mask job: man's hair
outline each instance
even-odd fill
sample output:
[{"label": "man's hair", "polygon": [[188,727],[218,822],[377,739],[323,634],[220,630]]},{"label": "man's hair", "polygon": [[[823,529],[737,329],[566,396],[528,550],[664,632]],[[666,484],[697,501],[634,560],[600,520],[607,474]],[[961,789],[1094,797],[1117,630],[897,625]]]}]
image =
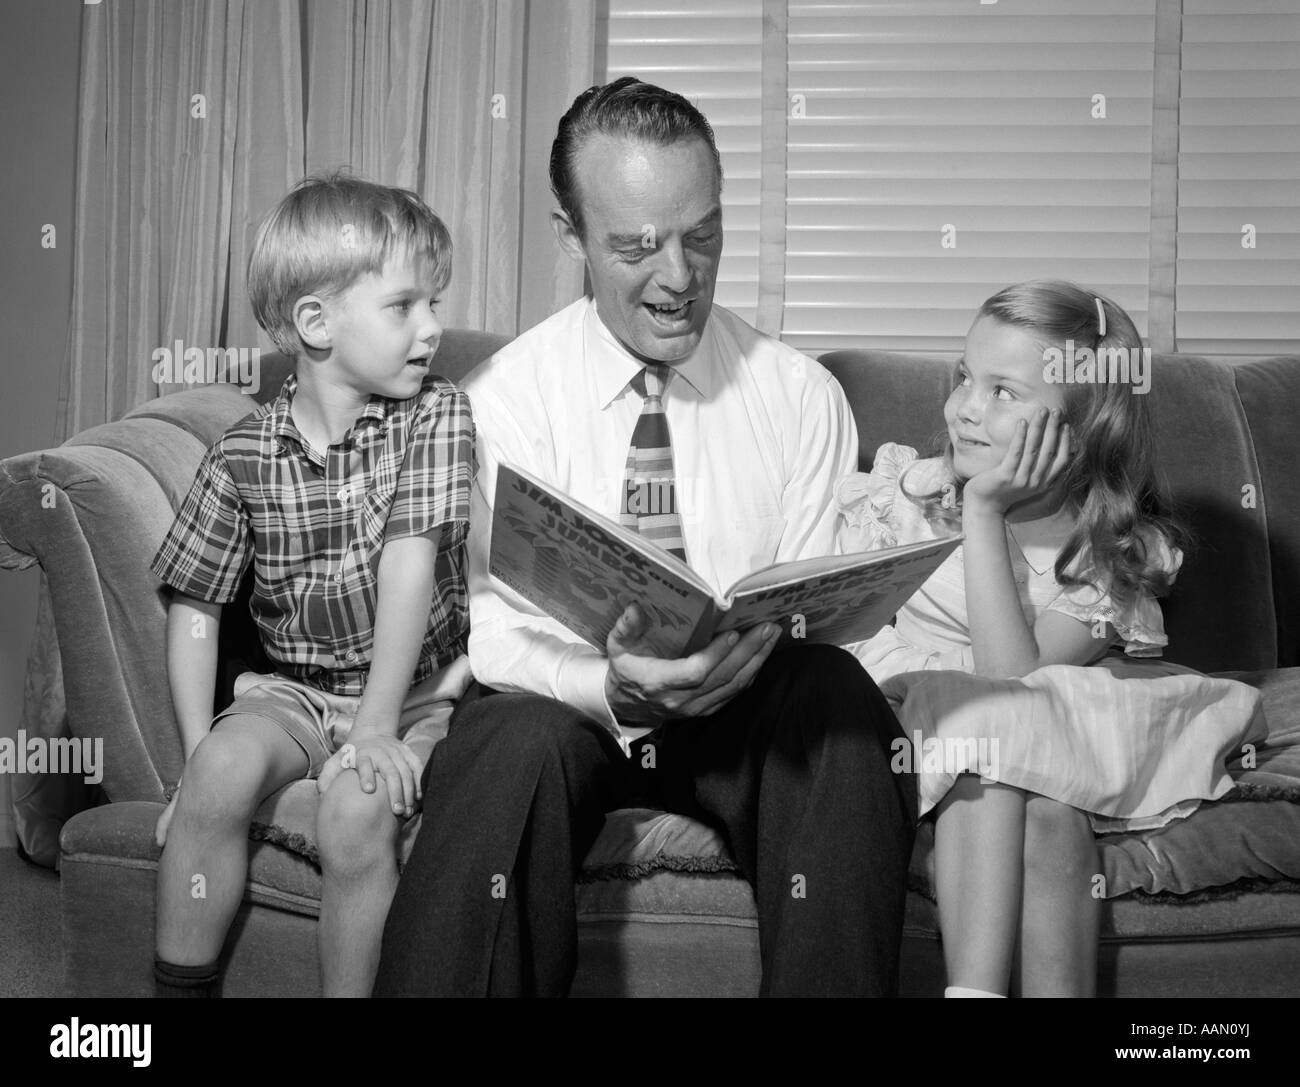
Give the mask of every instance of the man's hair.
[{"label": "man's hair", "polygon": [[550,158],[551,189],[562,210],[581,237],[583,230],[576,167],[576,157],[587,140],[597,134],[629,137],[664,146],[691,139],[702,139],[712,155],[720,189],[723,175],[713,129],[701,112],[684,97],[631,76],[625,76],[609,84],[592,86],[577,97],[560,121]]},{"label": "man's hair", "polygon": [[340,171],[304,179],[262,220],[249,258],[247,281],[254,316],[279,349],[295,357],[304,350],[292,319],[296,299],[309,294],[335,298],[367,273],[380,274],[386,262],[395,256],[430,260],[437,291],[443,290],[451,275],[452,242],[444,224],[415,193],[362,180]]}]

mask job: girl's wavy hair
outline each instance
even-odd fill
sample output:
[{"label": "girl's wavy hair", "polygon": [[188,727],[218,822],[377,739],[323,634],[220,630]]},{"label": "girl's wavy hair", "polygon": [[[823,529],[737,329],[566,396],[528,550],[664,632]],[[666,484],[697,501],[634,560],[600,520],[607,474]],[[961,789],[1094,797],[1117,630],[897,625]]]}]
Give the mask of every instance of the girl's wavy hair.
[{"label": "girl's wavy hair", "polygon": [[[1064,587],[1098,586],[1121,600],[1130,600],[1143,590],[1160,597],[1169,591],[1172,579],[1154,562],[1153,547],[1161,537],[1168,546],[1187,551],[1191,536],[1173,513],[1155,466],[1148,394],[1136,394],[1128,381],[1112,380],[1065,384],[1065,421],[1069,423],[1077,451],[1064,472],[1065,501],[1078,511],[1078,521],[1055,562],[1055,580]],[[1143,350],[1140,337],[1129,315],[1111,299],[1064,280],[1037,280],[1006,287],[984,302],[975,319],[987,317],[1026,331],[1046,348],[1064,349],[1069,339],[1076,350],[1091,348],[1097,361],[1134,357]],[[912,495],[931,520],[959,528],[960,512],[951,490]],[[952,478],[952,447],[945,434],[945,460]],[[1105,312],[1105,336],[1099,334],[1098,301]],[[1069,570],[1081,555],[1083,560],[1080,577]]]}]

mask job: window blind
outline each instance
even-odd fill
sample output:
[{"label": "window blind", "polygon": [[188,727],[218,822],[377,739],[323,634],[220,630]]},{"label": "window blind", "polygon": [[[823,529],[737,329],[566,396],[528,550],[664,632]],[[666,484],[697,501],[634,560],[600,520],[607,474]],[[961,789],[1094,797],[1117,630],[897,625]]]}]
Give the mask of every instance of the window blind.
[{"label": "window blind", "polygon": [[785,339],[804,350],[861,347],[924,351],[957,351],[977,306],[1010,282],[1041,276],[1069,277],[1111,294],[1146,332],[1154,0],[1003,0],[986,6],[971,0],[897,0],[822,2],[789,0],[789,124]]},{"label": "window blind", "polygon": [[1184,0],[1180,104],[1177,271],[1175,334],[1179,351],[1209,354],[1267,354],[1300,352],[1300,2],[1289,0]]},{"label": "window blind", "polygon": [[763,37],[762,0],[608,0],[606,72],[597,76],[609,80],[632,74],[686,96],[703,112],[714,128],[724,171],[723,205],[725,241],[714,300],[753,324],[756,319],[758,288],[761,156],[761,76]]}]

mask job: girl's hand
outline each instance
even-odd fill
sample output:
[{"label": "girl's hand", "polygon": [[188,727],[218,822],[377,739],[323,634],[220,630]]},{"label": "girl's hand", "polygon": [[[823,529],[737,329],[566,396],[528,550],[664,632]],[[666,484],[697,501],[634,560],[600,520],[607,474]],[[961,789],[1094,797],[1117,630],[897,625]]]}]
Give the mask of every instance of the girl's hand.
[{"label": "girl's hand", "polygon": [[1070,446],[1070,426],[1061,422],[1061,410],[1039,407],[1031,421],[1021,420],[1003,459],[996,467],[977,473],[966,481],[963,490],[963,507],[968,512],[1005,514],[1011,507],[1043,494],[1057,482],[1069,462]]}]

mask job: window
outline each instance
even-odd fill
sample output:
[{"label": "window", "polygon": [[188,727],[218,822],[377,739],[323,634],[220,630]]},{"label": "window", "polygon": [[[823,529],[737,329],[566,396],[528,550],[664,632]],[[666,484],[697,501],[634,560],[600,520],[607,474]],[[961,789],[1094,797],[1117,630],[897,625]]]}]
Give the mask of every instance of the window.
[{"label": "window", "polygon": [[1176,333],[1179,350],[1209,354],[1274,354],[1300,351],[1300,4],[1293,0],[1183,0],[1179,130]]},{"label": "window", "polygon": [[[862,347],[934,353],[955,352],[979,303],[1007,283],[1045,275],[1074,279],[1115,297],[1157,348],[1225,355],[1300,351],[1300,3],[1294,0],[726,0],[690,5],[684,0],[608,0],[609,78],[632,71],[692,97],[716,126],[728,181],[724,194],[727,236],[718,300],[753,322],[757,300],[776,292],[781,338],[807,351]],[[763,129],[762,98],[777,92],[786,103],[781,186],[761,186],[763,136],[780,141],[780,127]],[[760,260],[759,240],[775,213],[781,260]],[[786,63],[771,64],[773,35],[780,35]]]},{"label": "window", "polygon": [[676,92],[691,100],[709,120],[715,131],[724,173],[723,195],[725,243],[714,300],[754,324],[758,293],[762,23],[761,0],[721,0],[658,2],[610,0],[607,28],[607,81],[631,74]]}]

